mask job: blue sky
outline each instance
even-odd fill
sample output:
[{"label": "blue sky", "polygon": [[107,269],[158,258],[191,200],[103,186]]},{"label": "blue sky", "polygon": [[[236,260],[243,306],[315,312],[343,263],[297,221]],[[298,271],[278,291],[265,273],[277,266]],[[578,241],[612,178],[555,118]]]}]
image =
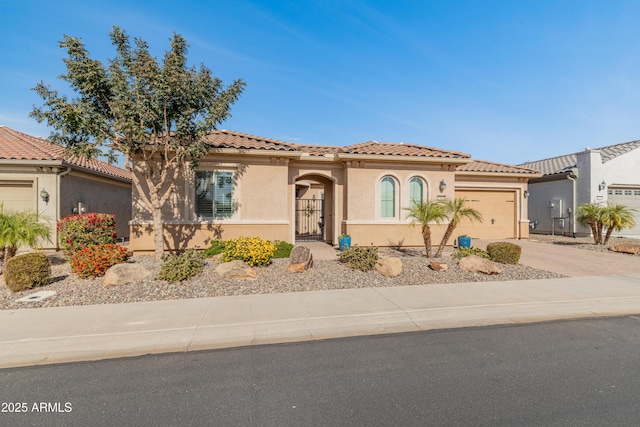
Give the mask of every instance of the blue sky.
[{"label": "blue sky", "polygon": [[371,140],[414,143],[468,153],[477,159],[516,164],[596,147],[640,139],[640,1],[547,0],[497,1],[428,0],[362,1],[337,0],[299,1],[242,0],[178,1],[39,1],[25,0],[5,2],[0,19],[0,123],[31,135],[48,136],[50,130],[27,115],[40,101],[30,89],[42,80],[63,92],[68,88],[56,77],[64,72],[63,51],[57,47],[64,33],[82,38],[94,58],[105,60],[115,55],[108,36],[113,24],[123,27],[130,36],[145,39],[159,58],[168,47],[168,38],[175,32],[182,34],[190,44],[189,59],[192,65],[204,64],[226,83],[241,77],[248,83],[245,91],[233,109],[232,116],[221,128],[303,144],[348,145]]}]

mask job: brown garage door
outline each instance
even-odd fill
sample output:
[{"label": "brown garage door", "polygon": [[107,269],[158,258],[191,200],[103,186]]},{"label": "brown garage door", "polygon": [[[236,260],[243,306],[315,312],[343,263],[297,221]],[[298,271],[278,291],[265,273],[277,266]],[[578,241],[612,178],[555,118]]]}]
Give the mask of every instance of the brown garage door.
[{"label": "brown garage door", "polygon": [[464,197],[467,201],[467,205],[475,209],[481,213],[483,217],[483,223],[473,222],[464,219],[454,232],[454,237],[464,234],[471,236],[472,238],[487,239],[504,239],[516,237],[516,213],[515,192],[511,191],[490,191],[468,190],[457,190],[455,193],[457,198]]},{"label": "brown garage door", "polygon": [[33,182],[29,181],[0,181],[0,201],[2,204],[5,211],[13,211],[34,210]]}]

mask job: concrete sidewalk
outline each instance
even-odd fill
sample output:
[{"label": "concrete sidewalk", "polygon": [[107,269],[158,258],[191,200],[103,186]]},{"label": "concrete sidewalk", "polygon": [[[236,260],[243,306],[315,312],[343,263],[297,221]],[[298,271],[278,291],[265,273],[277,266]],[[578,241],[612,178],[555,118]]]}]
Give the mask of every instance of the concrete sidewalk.
[{"label": "concrete sidewalk", "polygon": [[12,367],[141,355],[153,353],[175,352],[375,334],[449,328],[546,321],[559,319],[640,314],[640,273],[558,279],[376,288],[223,297],[138,303],[11,310],[0,310],[0,367]]}]

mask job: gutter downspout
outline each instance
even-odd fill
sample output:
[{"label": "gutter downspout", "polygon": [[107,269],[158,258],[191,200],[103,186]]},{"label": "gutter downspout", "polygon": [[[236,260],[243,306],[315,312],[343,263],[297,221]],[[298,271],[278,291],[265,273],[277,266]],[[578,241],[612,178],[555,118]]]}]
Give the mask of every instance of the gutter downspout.
[{"label": "gutter downspout", "polygon": [[[58,174],[56,178],[56,219],[55,217],[56,223],[60,218],[60,212],[61,214],[60,204],[61,178],[69,174],[72,170],[71,166],[66,166],[66,170]],[[58,238],[56,230],[55,237],[55,241],[54,243],[57,249],[57,244]]]},{"label": "gutter downspout", "polygon": [[577,177],[575,173],[573,168],[570,173],[566,177],[572,181],[572,212],[571,221],[572,237],[576,239],[576,223],[575,219],[576,213],[576,197]]}]

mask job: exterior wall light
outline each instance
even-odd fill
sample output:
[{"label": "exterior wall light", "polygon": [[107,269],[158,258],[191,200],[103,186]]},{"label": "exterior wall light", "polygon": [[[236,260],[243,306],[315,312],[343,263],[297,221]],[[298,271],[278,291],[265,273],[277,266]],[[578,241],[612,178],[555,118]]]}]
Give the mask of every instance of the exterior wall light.
[{"label": "exterior wall light", "polygon": [[600,191],[603,191],[606,187],[607,183],[603,180],[599,185],[598,187]]},{"label": "exterior wall light", "polygon": [[49,193],[43,188],[40,193],[40,196],[43,202],[48,203],[49,199]]},{"label": "exterior wall light", "polygon": [[524,198],[528,198],[528,197],[530,193],[528,190],[524,190],[523,194],[524,196]]},{"label": "exterior wall light", "polygon": [[440,192],[444,192],[446,188],[447,185],[446,184],[444,180],[441,180],[439,184],[439,186]]}]

